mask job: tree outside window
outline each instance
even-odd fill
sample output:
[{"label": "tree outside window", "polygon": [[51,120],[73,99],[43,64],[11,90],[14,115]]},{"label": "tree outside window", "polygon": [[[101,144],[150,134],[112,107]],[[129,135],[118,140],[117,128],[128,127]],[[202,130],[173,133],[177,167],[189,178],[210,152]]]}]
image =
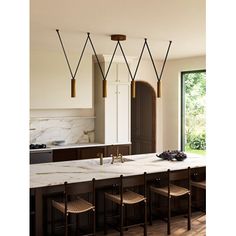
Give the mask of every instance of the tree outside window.
[{"label": "tree outside window", "polygon": [[205,155],[206,146],[206,129],[205,108],[206,102],[205,104],[206,90],[206,71],[191,71],[189,72],[181,72],[182,94],[182,109],[181,114],[182,112],[181,118],[182,122],[181,123],[182,127],[181,142],[182,150],[188,152]]}]

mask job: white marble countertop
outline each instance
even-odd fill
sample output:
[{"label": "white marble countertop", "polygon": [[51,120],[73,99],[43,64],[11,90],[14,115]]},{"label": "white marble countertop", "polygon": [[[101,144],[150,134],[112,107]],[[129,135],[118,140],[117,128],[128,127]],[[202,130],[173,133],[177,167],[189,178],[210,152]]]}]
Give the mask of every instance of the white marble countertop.
[{"label": "white marble countertop", "polygon": [[92,180],[92,178],[99,180],[119,177],[122,173],[125,176],[129,176],[141,174],[145,172],[150,173],[160,172],[167,171],[167,169],[173,170],[184,169],[189,167],[193,168],[206,166],[206,157],[194,156],[189,154],[187,159],[183,161],[167,161],[156,157],[156,153],[149,154],[145,154],[125,156],[123,157],[134,161],[127,161],[123,163],[118,162],[111,165],[111,158],[109,157],[103,159],[103,165],[100,165],[100,160],[96,158],[96,159],[79,160],[73,161],[51,163],[47,163],[30,165],[30,188],[34,188],[50,186],[63,184],[66,180],[69,183],[74,183],[88,181]]},{"label": "white marble countertop", "polygon": [[119,145],[132,144],[130,143],[109,143],[111,144],[105,143],[107,144],[101,143],[81,143],[79,144],[72,144],[56,145],[48,145],[47,148],[37,149],[30,149],[30,152],[38,152],[51,150],[62,149],[78,148],[93,147],[105,146],[114,145]]}]

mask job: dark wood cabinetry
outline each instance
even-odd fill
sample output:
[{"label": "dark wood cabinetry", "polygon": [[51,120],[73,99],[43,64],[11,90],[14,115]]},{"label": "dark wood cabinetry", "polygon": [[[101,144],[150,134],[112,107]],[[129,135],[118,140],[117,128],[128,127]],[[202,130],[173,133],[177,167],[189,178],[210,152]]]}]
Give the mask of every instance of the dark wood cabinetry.
[{"label": "dark wood cabinetry", "polygon": [[111,154],[113,155],[117,155],[117,152],[123,155],[130,155],[131,153],[131,144],[126,144],[122,145],[113,145],[107,146],[107,153],[106,153],[107,155],[105,156],[110,156]]},{"label": "dark wood cabinetry", "polygon": [[57,149],[53,150],[53,162],[65,161],[76,160],[78,159],[78,149],[76,148],[69,148],[67,149]]},{"label": "dark wood cabinetry", "polygon": [[111,155],[111,154],[116,155],[118,149],[118,153],[122,154],[123,155],[130,155],[131,153],[131,144],[124,144],[120,145],[97,146],[89,147],[77,148],[57,149],[53,150],[53,160],[54,162],[63,161],[78,160],[83,159],[98,158],[100,153],[102,153],[104,157],[107,157]]},{"label": "dark wood cabinetry", "polygon": [[117,152],[123,155],[130,155],[131,153],[131,144],[123,144],[121,145],[109,145],[88,147],[74,148],[63,148],[46,151],[44,151],[30,152],[30,164],[42,163],[51,162],[70,161],[74,160],[87,159],[94,158],[98,158],[100,153],[102,153],[104,157],[108,157],[112,154],[116,156]]},{"label": "dark wood cabinetry", "polygon": [[44,163],[51,162],[53,161],[53,157],[52,152],[51,150],[47,151],[39,151],[31,152],[30,155],[30,164],[35,164]]},{"label": "dark wood cabinetry", "polygon": [[98,158],[100,153],[102,153],[104,157],[106,155],[105,148],[104,146],[100,147],[94,147],[80,148],[79,151],[79,158],[77,159],[83,159]]}]

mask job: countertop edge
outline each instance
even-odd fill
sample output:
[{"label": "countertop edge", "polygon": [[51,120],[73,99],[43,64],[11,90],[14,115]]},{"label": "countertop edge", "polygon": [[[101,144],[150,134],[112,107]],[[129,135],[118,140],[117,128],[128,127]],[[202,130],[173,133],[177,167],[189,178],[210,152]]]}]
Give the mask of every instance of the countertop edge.
[{"label": "countertop edge", "polygon": [[107,144],[101,143],[92,143],[82,144],[84,143],[78,144],[71,144],[58,146],[54,145],[50,145],[46,148],[36,149],[30,149],[30,152],[43,152],[52,150],[63,149],[81,148],[94,147],[106,146],[117,145],[131,145],[131,142],[126,142],[128,143],[105,143]]}]

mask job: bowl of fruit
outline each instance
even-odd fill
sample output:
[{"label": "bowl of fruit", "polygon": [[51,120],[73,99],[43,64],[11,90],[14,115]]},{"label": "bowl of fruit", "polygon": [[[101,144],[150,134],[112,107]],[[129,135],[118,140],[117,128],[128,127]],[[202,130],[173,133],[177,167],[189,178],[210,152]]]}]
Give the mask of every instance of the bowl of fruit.
[{"label": "bowl of fruit", "polygon": [[162,159],[164,160],[173,161],[177,160],[175,161],[182,161],[187,158],[187,155],[183,152],[177,150],[173,150],[173,151],[172,151],[169,150],[165,151],[158,155],[157,153],[156,155],[157,157]]}]

